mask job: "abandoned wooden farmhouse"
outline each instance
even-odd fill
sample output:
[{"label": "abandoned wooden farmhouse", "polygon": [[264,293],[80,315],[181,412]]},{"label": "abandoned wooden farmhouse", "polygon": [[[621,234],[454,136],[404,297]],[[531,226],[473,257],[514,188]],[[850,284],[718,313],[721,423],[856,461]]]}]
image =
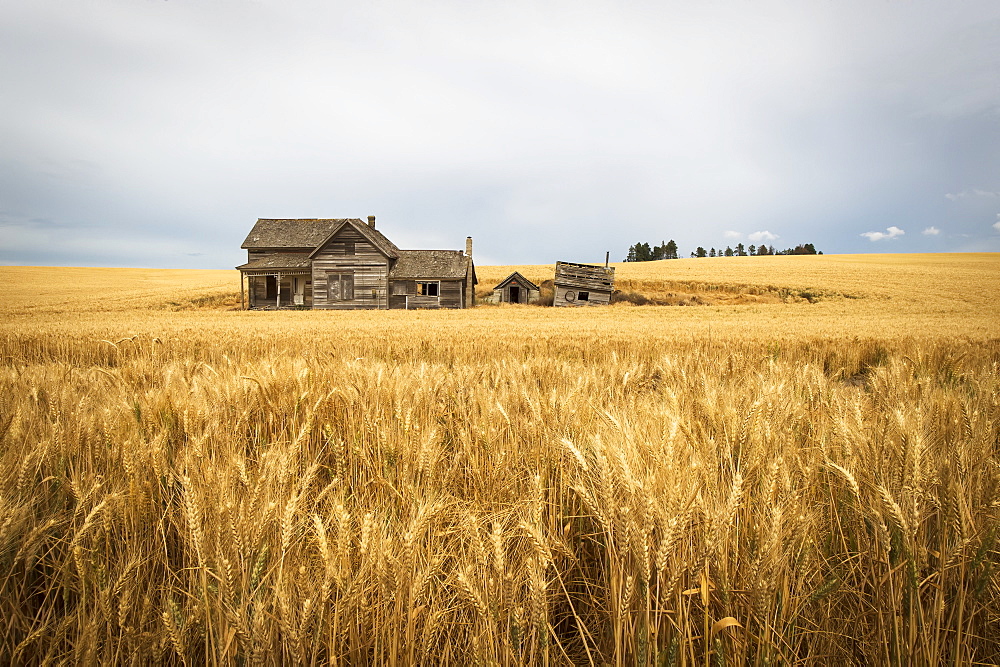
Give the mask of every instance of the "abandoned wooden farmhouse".
[{"label": "abandoned wooden farmhouse", "polygon": [[258,219],[241,247],[248,252],[248,262],[235,268],[241,272],[241,296],[244,308],[259,309],[303,308],[308,309],[375,309],[464,308],[473,306],[476,277],[472,256],[472,238],[467,237],[465,253],[459,250],[401,250],[375,228],[375,216],[369,216],[367,223],[360,219]]},{"label": "abandoned wooden farmhouse", "polygon": [[554,282],[555,289],[553,306],[584,306],[609,305],[614,288],[614,267],[564,262],[556,262]]}]

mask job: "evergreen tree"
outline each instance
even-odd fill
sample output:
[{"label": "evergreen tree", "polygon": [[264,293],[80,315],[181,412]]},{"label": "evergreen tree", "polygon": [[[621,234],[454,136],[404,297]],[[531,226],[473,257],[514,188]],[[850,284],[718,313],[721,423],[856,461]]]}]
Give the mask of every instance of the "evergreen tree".
[{"label": "evergreen tree", "polygon": [[699,246],[698,246],[696,250],[697,255],[696,256],[700,258],[703,258],[707,256],[707,252],[706,251],[703,247]]},{"label": "evergreen tree", "polygon": [[677,245],[672,238],[664,247],[664,259],[678,259],[678,249]]},{"label": "evergreen tree", "polygon": [[725,256],[728,257],[732,257],[733,255],[733,251],[731,247],[727,245],[725,252]]}]

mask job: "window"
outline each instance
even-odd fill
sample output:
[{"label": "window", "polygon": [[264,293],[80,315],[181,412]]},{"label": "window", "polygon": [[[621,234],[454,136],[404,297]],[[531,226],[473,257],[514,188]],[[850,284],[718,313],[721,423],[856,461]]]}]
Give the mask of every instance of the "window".
[{"label": "window", "polygon": [[328,301],[345,301],[354,299],[354,275],[350,273],[327,273],[328,285]]},{"label": "window", "polygon": [[353,240],[344,240],[345,255],[352,256],[356,254],[355,241]]},{"label": "window", "polygon": [[407,295],[407,286],[406,282],[402,281],[394,281],[392,284],[392,295]]},{"label": "window", "polygon": [[589,299],[589,292],[584,291],[580,291],[578,295],[578,299],[581,301],[588,301]]},{"label": "window", "polygon": [[423,296],[435,297],[439,296],[439,281],[418,281],[416,284],[418,295]]}]

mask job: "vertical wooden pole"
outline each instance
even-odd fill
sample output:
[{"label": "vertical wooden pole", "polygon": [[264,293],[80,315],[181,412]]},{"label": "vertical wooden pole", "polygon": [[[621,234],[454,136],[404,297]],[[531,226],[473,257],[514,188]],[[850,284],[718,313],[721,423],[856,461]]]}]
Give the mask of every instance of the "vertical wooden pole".
[{"label": "vertical wooden pole", "polygon": [[280,296],[281,278],[281,274],[279,271],[276,275],[276,310],[280,309]]},{"label": "vertical wooden pole", "polygon": [[241,270],[240,275],[240,283],[241,305],[241,310],[246,310],[245,299],[244,279],[245,277],[243,272]]}]

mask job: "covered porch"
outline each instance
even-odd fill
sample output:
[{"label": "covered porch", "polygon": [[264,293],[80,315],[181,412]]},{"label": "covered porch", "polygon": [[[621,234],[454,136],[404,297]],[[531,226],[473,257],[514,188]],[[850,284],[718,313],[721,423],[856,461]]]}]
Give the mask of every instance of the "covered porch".
[{"label": "covered porch", "polygon": [[312,308],[311,273],[300,269],[290,269],[285,271],[241,270],[241,301],[244,309],[279,309]]},{"label": "covered porch", "polygon": [[241,273],[241,308],[246,309],[291,309],[312,308],[312,275],[311,262],[305,253],[282,253],[253,258],[247,263],[236,267]]}]

